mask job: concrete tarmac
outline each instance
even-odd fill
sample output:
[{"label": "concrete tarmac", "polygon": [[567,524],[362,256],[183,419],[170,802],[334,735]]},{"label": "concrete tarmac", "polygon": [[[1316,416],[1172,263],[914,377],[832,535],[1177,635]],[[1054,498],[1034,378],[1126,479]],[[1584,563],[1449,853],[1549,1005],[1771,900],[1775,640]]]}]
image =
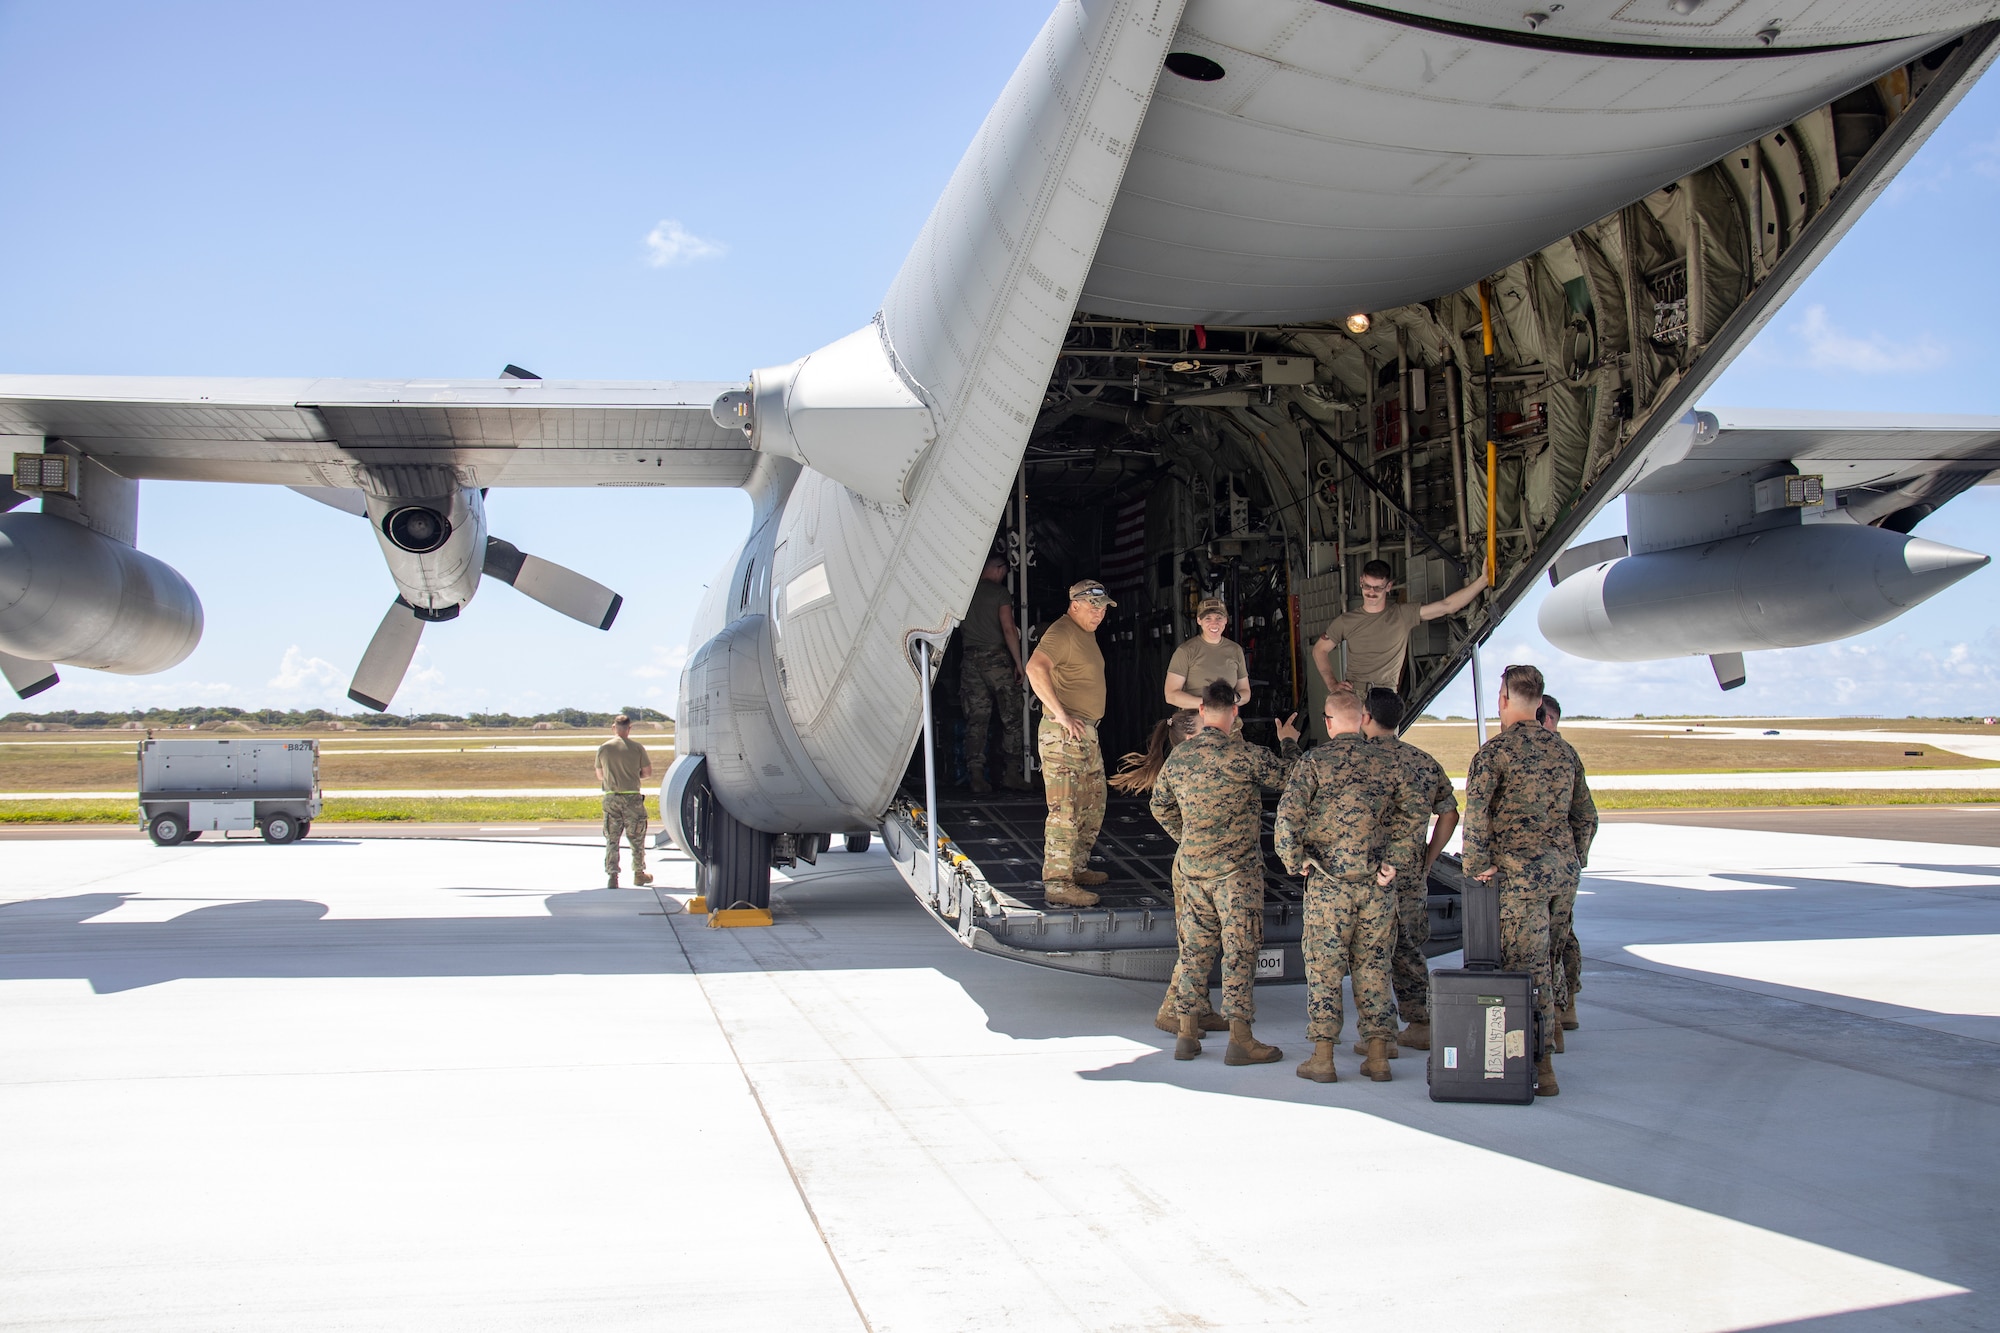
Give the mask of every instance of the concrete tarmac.
[{"label": "concrete tarmac", "polygon": [[1281,1065],[1228,1069],[1218,1040],[1188,1063],[1151,1024],[1158,988],[1038,970],[967,952],[922,912],[881,855],[832,852],[779,886],[776,927],[718,932],[675,910],[692,881],[687,861],[656,853],[661,892],[598,889],[600,850],[584,837],[197,843],[167,850],[129,839],[8,841],[0,926],[0,1326],[45,1329],[623,1328],[954,1329],[1018,1328],[1989,1329],[2000,1325],[2000,981],[2000,864],[1978,847],[1614,823],[1602,833],[1578,911],[1589,965],[1557,1097],[1523,1108],[1431,1104],[1414,1051],[1387,1085],[1360,1080],[1344,1045],[1335,1086],[1302,1082],[1303,989],[1260,988],[1258,1033],[1287,1048]]}]

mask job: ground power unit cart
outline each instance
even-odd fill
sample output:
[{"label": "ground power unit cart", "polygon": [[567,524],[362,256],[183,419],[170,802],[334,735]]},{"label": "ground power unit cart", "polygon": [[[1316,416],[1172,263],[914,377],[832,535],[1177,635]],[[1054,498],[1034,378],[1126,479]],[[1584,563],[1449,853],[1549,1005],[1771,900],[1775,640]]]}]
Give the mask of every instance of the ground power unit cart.
[{"label": "ground power unit cart", "polygon": [[316,740],[176,738],[144,740],[138,751],[138,794],[142,821],[155,844],[169,846],[197,838],[204,832],[257,832],[270,843],[292,843],[304,836],[321,808]]}]

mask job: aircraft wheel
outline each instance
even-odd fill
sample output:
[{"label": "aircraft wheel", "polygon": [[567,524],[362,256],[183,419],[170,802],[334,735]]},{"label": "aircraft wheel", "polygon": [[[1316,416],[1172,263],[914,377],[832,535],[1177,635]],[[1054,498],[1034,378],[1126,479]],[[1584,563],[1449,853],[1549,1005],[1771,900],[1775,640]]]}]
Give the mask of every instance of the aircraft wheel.
[{"label": "aircraft wheel", "polygon": [[848,853],[865,853],[869,848],[871,841],[871,835],[864,833],[851,833],[846,836],[845,848]]},{"label": "aircraft wheel", "polygon": [[189,835],[185,820],[181,816],[171,813],[163,813],[154,817],[148,827],[149,836],[158,846],[174,846],[187,839]]},{"label": "aircraft wheel", "polygon": [[262,828],[262,835],[265,841],[274,844],[286,844],[294,842],[301,836],[299,821],[290,815],[282,814],[273,814],[266,819]]},{"label": "aircraft wheel", "polygon": [[770,905],[770,876],[773,835],[740,823],[710,797],[704,831],[706,861],[702,866],[701,883],[711,911],[744,905],[768,909]]}]

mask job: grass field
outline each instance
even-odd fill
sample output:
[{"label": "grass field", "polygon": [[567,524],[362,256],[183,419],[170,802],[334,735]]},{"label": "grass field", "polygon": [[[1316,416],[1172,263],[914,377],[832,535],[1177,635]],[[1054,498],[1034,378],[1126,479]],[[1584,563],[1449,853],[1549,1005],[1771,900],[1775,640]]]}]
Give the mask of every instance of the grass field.
[{"label": "grass field", "polygon": [[[329,798],[315,823],[487,823],[600,821],[602,804],[594,797],[566,798],[475,797],[471,798]],[[60,800],[0,802],[0,825],[117,824],[137,825],[138,816],[135,802]],[[659,820],[658,800],[649,796],[646,801],[649,819]]]},{"label": "grass field", "polygon": [[[604,737],[585,732],[442,732],[401,729],[364,733],[270,732],[287,739],[313,737],[320,741],[320,780],[327,789],[501,788],[592,787],[594,750]],[[144,733],[57,732],[33,734],[0,734],[0,792],[110,791],[132,789],[136,781],[136,749]],[[647,748],[657,776],[673,758],[672,732],[648,729],[633,734]],[[173,738],[239,738],[244,732],[178,733]]]},{"label": "grass field", "polygon": [[[357,793],[328,799],[321,822],[489,822],[597,820],[600,806],[593,797],[369,798],[367,790],[579,788],[593,786],[593,751],[603,737],[595,732],[412,728],[357,731],[269,731],[270,736],[315,737],[321,742],[321,783],[326,790]],[[1564,729],[1593,775],[1772,773],[1791,771],[1973,770],[1996,765],[1926,744],[1868,738],[1868,731],[1996,736],[1995,729],[1951,719],[1731,719],[1648,719],[1635,729],[1600,729],[1573,725]],[[135,750],[143,732],[0,732],[0,792],[96,792],[132,790],[136,772]],[[1994,791],[1966,789],[1892,790],[1858,788],[1829,790],[1599,791],[1603,809],[1704,809],[1821,805],[1976,804],[1993,801]],[[128,801],[0,801],[0,824],[137,822],[135,806]],[[1452,775],[1463,777],[1476,744],[1475,728],[1467,721],[1415,724],[1407,738],[1436,756]],[[651,753],[656,781],[673,757],[672,728],[648,726],[634,732]],[[1709,727],[1780,730],[1776,736],[1716,736]],[[1783,733],[1809,730],[1853,733],[1838,739],[1807,739]],[[247,733],[235,730],[174,734],[226,738]]]},{"label": "grass field", "polygon": [[[1697,774],[1748,772],[1992,768],[1996,765],[1929,745],[1855,738],[1851,741],[1787,739],[1782,730],[1860,730],[1828,727],[1818,721],[1781,720],[1770,723],[1782,732],[1776,737],[1738,738],[1703,734],[1705,728],[1694,722],[1662,724],[1655,731],[1600,730],[1573,724],[1562,729],[1592,775],[1639,774]],[[1405,738],[1430,753],[1454,776],[1464,776],[1477,743],[1476,729],[1470,722],[1413,724]],[[1881,730],[1913,731],[1921,729],[1899,723],[1874,723]],[[1731,726],[1759,726],[1758,722],[1729,721]],[[1990,737],[1994,729],[1974,728]]]}]

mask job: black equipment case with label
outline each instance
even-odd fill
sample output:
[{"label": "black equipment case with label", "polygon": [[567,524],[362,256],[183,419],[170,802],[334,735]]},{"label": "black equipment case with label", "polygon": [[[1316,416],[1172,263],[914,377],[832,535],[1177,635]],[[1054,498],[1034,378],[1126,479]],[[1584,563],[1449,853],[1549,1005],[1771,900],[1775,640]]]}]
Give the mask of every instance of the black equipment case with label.
[{"label": "black equipment case with label", "polygon": [[1431,973],[1431,1040],[1427,1076],[1431,1100],[1525,1104],[1534,1101],[1536,1081],[1537,1015],[1531,974],[1499,971],[1498,886],[1466,877],[1462,902],[1465,968]]}]

